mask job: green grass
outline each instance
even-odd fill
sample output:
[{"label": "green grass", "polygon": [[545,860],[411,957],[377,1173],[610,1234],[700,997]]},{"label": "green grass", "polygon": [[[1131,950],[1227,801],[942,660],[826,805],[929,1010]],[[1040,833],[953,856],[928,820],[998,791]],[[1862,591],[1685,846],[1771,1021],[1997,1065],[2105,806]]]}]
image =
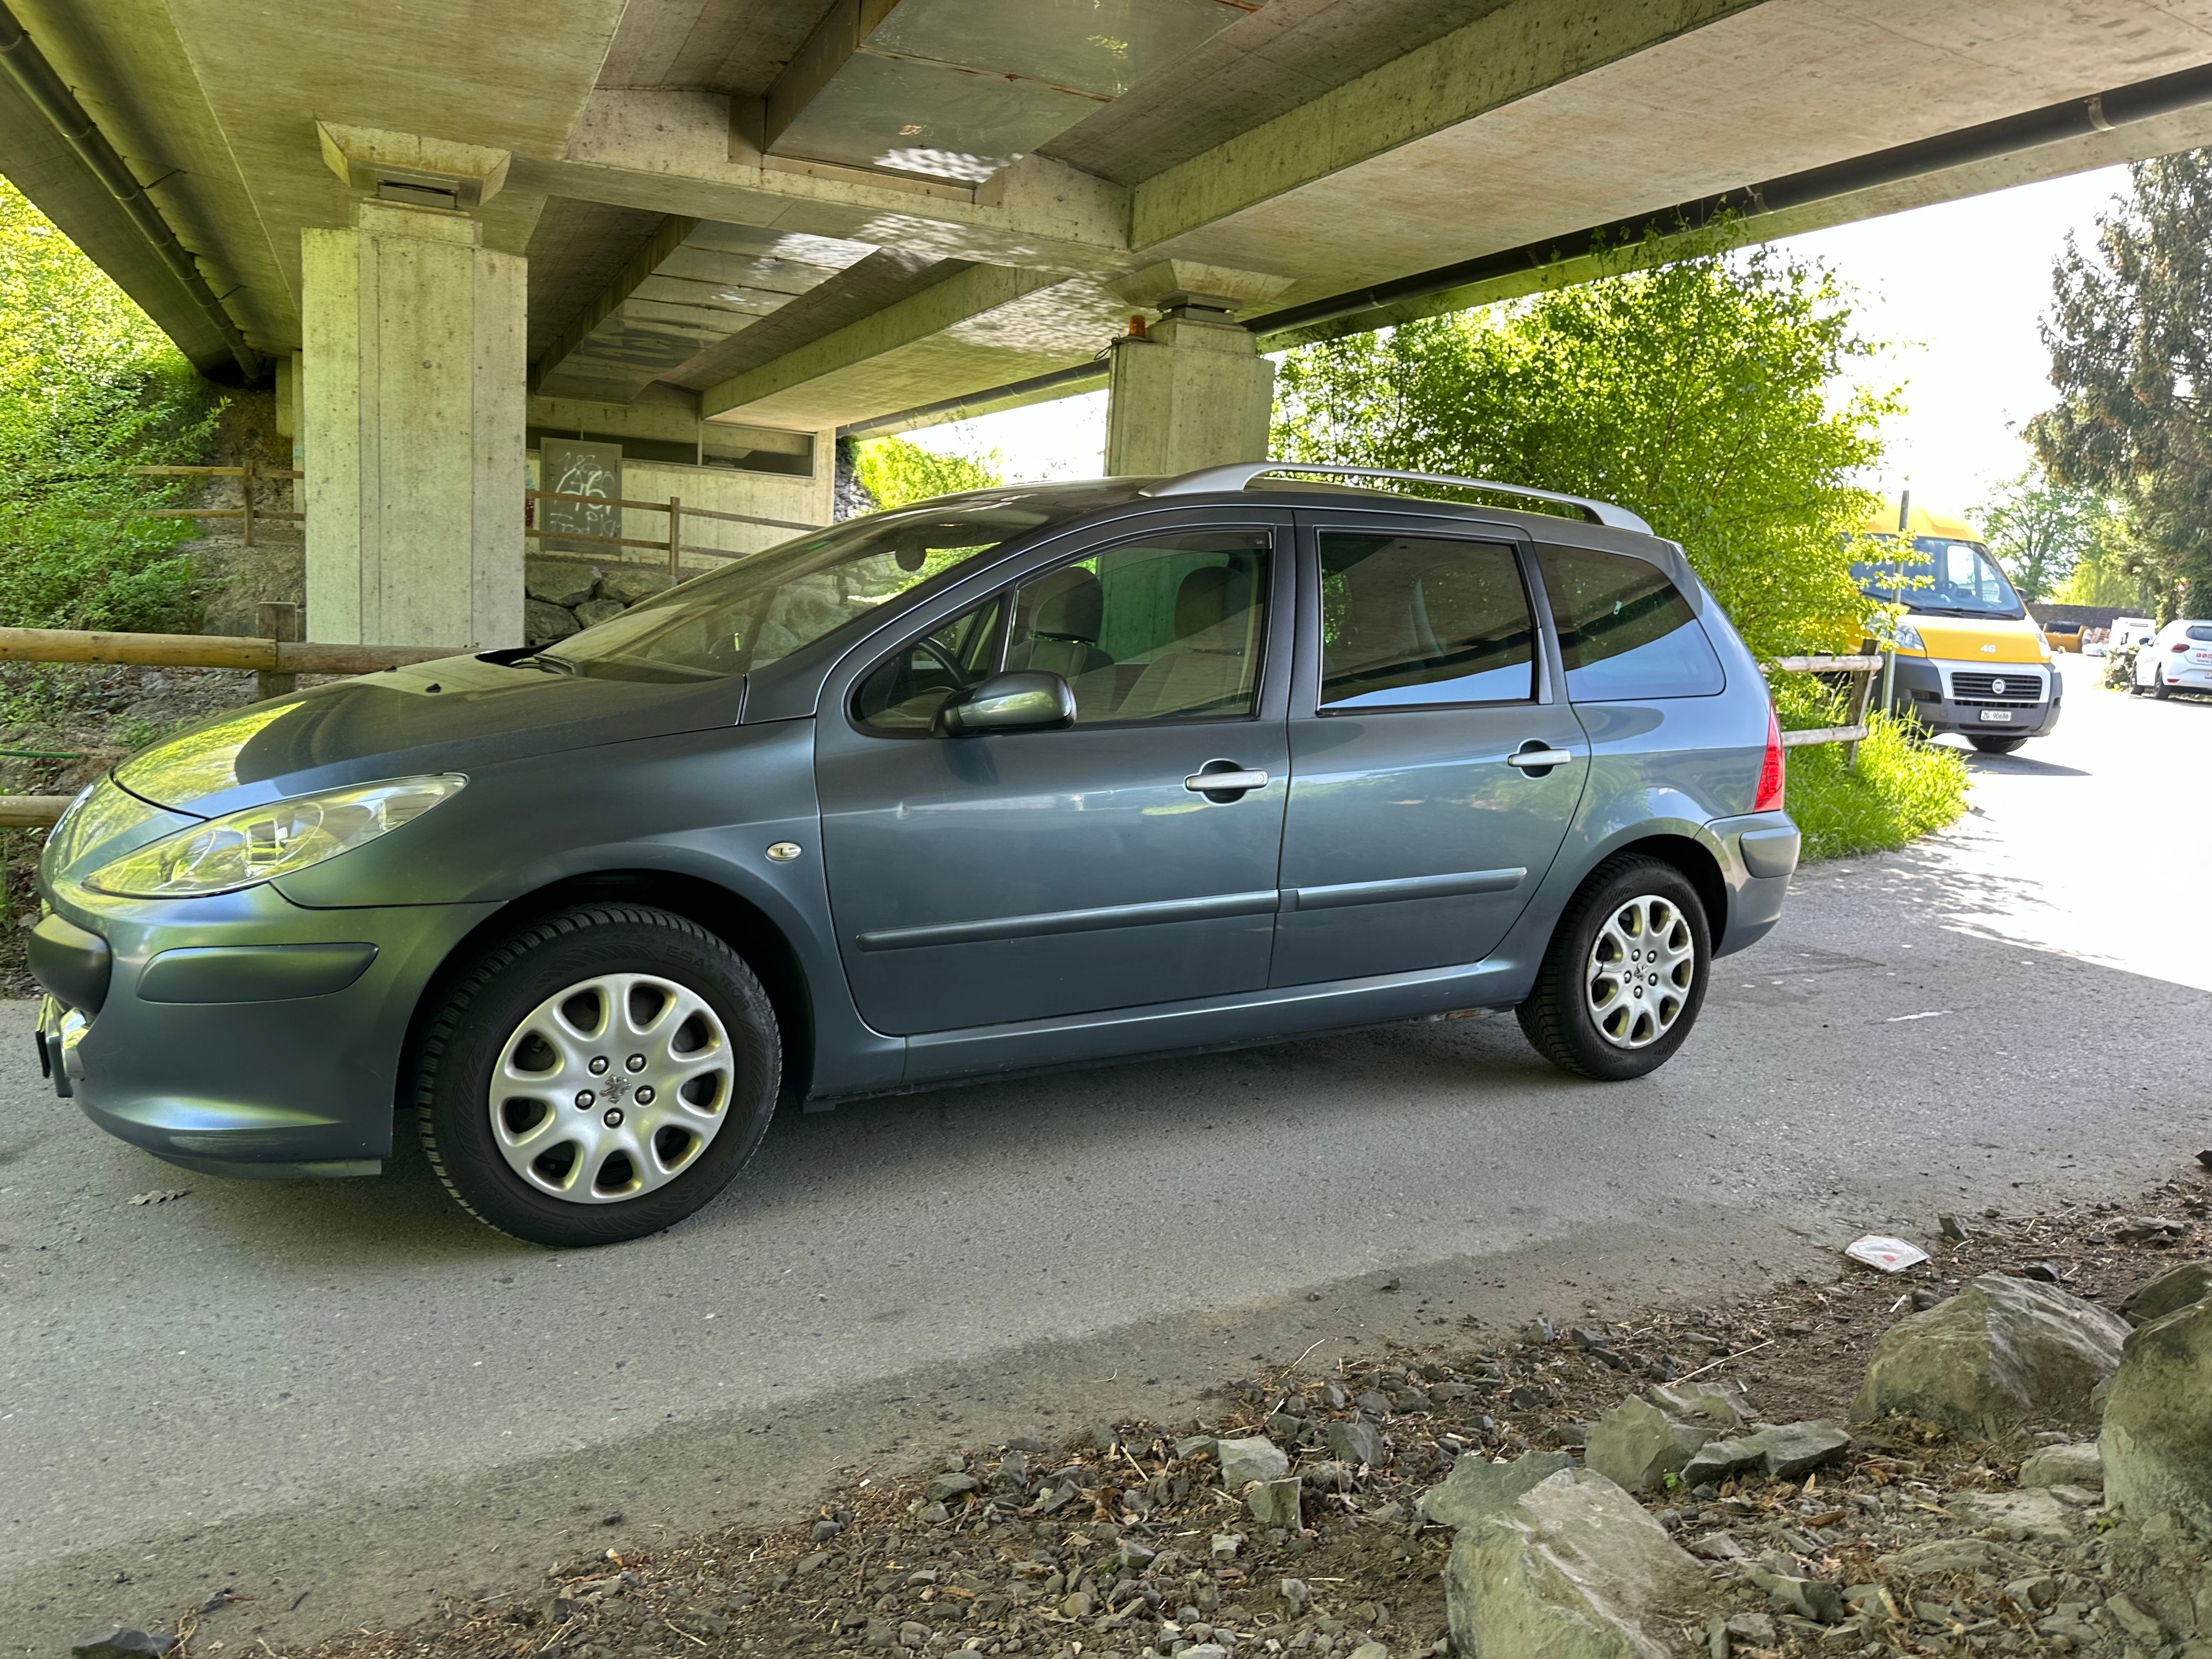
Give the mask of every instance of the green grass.
[{"label": "green grass", "polygon": [[1846,769],[1843,744],[1828,744],[1791,750],[1788,756],[1787,807],[1803,835],[1802,862],[1892,849],[1953,823],[1964,810],[1969,775],[1962,752],[1912,736],[1909,727],[1886,716],[1875,716],[1868,738],[1859,745],[1856,769]]}]

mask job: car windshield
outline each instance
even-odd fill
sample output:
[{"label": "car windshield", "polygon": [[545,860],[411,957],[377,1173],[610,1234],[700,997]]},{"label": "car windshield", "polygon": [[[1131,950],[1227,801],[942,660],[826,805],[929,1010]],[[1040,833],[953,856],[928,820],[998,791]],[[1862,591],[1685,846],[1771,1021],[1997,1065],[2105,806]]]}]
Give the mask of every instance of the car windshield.
[{"label": "car windshield", "polygon": [[1942,537],[1913,537],[1911,557],[1900,559],[1893,555],[1898,537],[1876,533],[1866,538],[1881,544],[1887,556],[1878,562],[1853,563],[1852,574],[1862,590],[1872,597],[1899,599],[1914,614],[2020,619],[2026,616],[2025,608],[2001,569],[1979,543]]},{"label": "car windshield", "polygon": [[874,514],[793,539],[675,588],[566,640],[530,659],[549,669],[605,678],[672,681],[721,678],[748,673],[789,655],[908,591],[1044,524],[1051,515],[1036,508],[983,497]]}]

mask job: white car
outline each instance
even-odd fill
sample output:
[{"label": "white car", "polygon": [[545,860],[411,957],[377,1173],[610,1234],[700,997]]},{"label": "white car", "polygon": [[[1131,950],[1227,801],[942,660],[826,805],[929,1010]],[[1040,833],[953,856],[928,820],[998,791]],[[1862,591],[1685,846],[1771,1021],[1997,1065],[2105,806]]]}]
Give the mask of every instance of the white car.
[{"label": "white car", "polygon": [[2169,623],[2138,649],[2131,693],[2164,698],[2175,690],[2212,693],[2212,620],[2178,620]]}]

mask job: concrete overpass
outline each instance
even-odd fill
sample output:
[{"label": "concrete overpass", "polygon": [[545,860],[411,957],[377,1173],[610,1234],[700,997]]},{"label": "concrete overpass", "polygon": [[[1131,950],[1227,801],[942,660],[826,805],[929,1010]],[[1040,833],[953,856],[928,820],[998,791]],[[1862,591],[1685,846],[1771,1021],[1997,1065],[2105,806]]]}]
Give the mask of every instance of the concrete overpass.
[{"label": "concrete overpass", "polygon": [[[1143,474],[1261,454],[1271,385],[1261,349],[1513,294],[1586,251],[1594,228],[1703,216],[1726,198],[1760,235],[1784,234],[2212,142],[2212,0],[546,0],[513,8],[404,0],[9,0],[0,24],[0,168],[112,275],[206,373],[235,380],[274,377],[307,476],[310,629],[318,638],[505,642],[519,636],[526,456],[549,436],[618,441],[647,492],[769,517],[826,519],[834,440],[1112,384],[1109,469]],[[1972,282],[1972,248],[1929,252]]]}]

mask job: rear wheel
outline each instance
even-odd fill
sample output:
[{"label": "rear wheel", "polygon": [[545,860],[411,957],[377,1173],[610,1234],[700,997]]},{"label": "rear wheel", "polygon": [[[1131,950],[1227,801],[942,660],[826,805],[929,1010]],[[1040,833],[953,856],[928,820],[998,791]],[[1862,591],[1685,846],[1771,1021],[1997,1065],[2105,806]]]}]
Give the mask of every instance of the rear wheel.
[{"label": "rear wheel", "polygon": [[2009,754],[2020,749],[2027,740],[2025,736],[2001,736],[1970,733],[1969,741],[1978,751],[1993,754]]},{"label": "rear wheel", "polygon": [[772,1116],[780,1077],[780,1041],[772,1007],[757,978],[726,943],[686,919],[651,907],[603,904],[561,913],[528,927],[486,955],[449,993],[421,1043],[415,1070],[421,1134],[429,1160],[453,1197],[486,1224],[534,1243],[568,1248],[616,1243],[659,1231],[698,1210],[725,1187],[755,1151]]},{"label": "rear wheel", "polygon": [[2169,695],[2169,688],[2160,676],[2157,668],[2154,665],[2150,682],[2147,689],[2148,694],[2155,700],[2166,700]]},{"label": "rear wheel", "polygon": [[1671,1058],[1692,1030],[1705,992],[1711,953],[1709,921],[1694,887],[1675,866],[1641,854],[1626,854],[1605,862],[1586,882],[1558,922],[1530,997],[1516,1011],[1525,1036],[1540,1054],[1565,1072],[1600,1080],[1624,1080],[1646,1075]]}]

